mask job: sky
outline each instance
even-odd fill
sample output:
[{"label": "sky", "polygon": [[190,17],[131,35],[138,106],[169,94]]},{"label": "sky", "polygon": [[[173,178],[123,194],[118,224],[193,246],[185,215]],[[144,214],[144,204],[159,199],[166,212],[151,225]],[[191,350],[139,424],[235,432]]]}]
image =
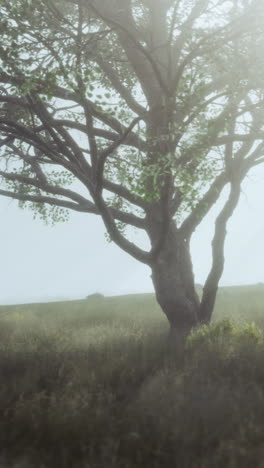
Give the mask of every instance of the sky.
[{"label": "sky", "polygon": [[[48,301],[65,299],[82,299],[96,291],[108,295],[119,295],[133,293],[153,292],[149,268],[135,260],[105,239],[105,232],[102,221],[97,216],[78,213],[73,213],[66,224],[58,224],[54,227],[46,226],[40,219],[34,220],[30,210],[19,210],[17,202],[0,197],[0,239],[1,251],[0,274],[0,304],[10,304]],[[253,284],[264,281],[264,168],[259,167],[250,173],[244,183],[240,202],[228,226],[228,233],[225,251],[226,263],[221,285]],[[222,199],[207,216],[194,235],[191,247],[196,282],[203,284],[210,267],[211,255],[210,246],[215,217],[224,199]],[[134,239],[143,247],[144,240],[139,233]]]},{"label": "sky", "polygon": [[[154,292],[148,267],[138,262],[113,244],[106,241],[104,225],[98,216],[72,212],[69,222],[62,224],[58,224],[54,227],[47,226],[39,219],[34,220],[31,212],[19,209],[16,201],[0,198],[0,243],[1,247],[0,276],[0,304],[9,304],[83,298],[95,292],[100,292],[106,295],[117,295],[135,293]],[[264,281],[264,167],[250,172],[244,183],[240,203],[228,225],[228,233],[225,251],[225,268],[220,284],[225,285],[253,284]],[[192,239],[191,248],[196,283],[203,284],[210,269],[211,255],[211,240],[213,232],[214,220],[223,200],[222,198],[197,229]],[[144,248],[144,240],[139,233],[134,239]]]}]

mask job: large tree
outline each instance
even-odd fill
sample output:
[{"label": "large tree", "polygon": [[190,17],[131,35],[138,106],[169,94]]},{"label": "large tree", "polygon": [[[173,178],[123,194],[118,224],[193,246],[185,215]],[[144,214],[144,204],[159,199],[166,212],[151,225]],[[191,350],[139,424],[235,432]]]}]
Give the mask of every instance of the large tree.
[{"label": "large tree", "polygon": [[[218,285],[224,266],[224,246],[227,223],[239,200],[242,181],[250,169],[264,161],[264,62],[263,58],[264,8],[262,0],[7,0],[0,0],[0,159],[1,195],[19,200],[20,205],[28,205],[44,218],[50,217],[55,221],[63,220],[68,209],[101,216],[110,239],[131,256],[150,267],[157,299],[173,330],[180,335],[188,333],[196,325],[209,322],[213,311]],[[216,220],[212,246],[212,264],[200,301],[196,293],[189,246],[192,234],[227,186],[230,191]],[[130,240],[130,226],[145,231],[150,241],[149,251],[144,250]]]}]

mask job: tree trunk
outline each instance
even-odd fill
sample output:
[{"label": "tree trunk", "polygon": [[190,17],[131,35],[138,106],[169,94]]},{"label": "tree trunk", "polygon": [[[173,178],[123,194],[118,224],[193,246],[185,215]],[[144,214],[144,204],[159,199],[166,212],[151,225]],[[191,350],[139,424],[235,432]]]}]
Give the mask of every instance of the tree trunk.
[{"label": "tree trunk", "polygon": [[[191,330],[199,324],[199,299],[195,290],[193,270],[190,255],[188,242],[180,235],[172,221],[165,242],[157,258],[151,265],[152,271],[152,280],[154,285],[157,301],[168,319],[170,326],[170,336],[174,339],[179,340],[187,336]],[[155,237],[152,230],[152,238],[156,238]]]}]

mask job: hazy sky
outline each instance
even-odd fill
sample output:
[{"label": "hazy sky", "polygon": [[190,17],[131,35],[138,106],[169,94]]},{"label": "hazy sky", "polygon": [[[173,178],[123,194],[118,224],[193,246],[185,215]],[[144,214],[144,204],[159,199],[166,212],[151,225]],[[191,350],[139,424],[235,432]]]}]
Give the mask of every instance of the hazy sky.
[{"label": "hazy sky", "polygon": [[[0,289],[0,304],[48,300],[64,298],[82,298],[91,293],[98,291],[110,295],[153,291],[149,268],[141,264],[112,244],[106,243],[103,225],[99,218],[91,215],[73,213],[69,222],[52,227],[46,226],[39,220],[34,220],[30,211],[23,211],[17,208],[17,203],[0,197],[0,213],[1,217],[0,236],[1,246]],[[226,285],[264,282],[264,168],[258,168],[245,181],[240,203],[228,227],[228,238],[226,246],[226,264],[221,284]],[[203,283],[210,264],[210,242],[215,214],[217,210],[217,205],[212,214],[208,216],[194,235],[192,246],[194,269],[197,282]],[[140,234],[136,237],[140,243]]]}]

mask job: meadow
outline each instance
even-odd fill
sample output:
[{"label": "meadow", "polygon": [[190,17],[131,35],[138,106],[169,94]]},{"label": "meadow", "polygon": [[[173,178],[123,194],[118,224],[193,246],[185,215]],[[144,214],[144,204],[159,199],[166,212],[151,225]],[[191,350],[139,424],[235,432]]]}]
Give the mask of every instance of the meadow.
[{"label": "meadow", "polygon": [[0,306],[0,468],[212,468],[264,468],[264,284],[253,286],[220,288],[212,324],[192,333],[182,350],[167,342],[168,325],[152,294],[99,298],[55,303]]}]

